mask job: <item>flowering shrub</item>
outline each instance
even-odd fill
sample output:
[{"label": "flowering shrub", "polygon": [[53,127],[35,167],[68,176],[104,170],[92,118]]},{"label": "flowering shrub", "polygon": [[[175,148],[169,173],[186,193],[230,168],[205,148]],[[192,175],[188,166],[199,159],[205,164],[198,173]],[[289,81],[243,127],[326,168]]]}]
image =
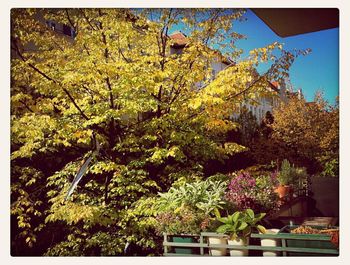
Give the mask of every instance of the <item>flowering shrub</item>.
[{"label": "flowering shrub", "polygon": [[206,231],[209,227],[212,221],[209,217],[194,211],[187,207],[183,207],[180,211],[174,212],[167,212],[161,213],[157,215],[156,220],[158,225],[155,228],[157,233],[161,235],[164,231],[169,234],[198,234],[202,231]]},{"label": "flowering shrub", "polygon": [[256,182],[254,178],[247,172],[242,172],[232,179],[228,187],[228,191],[225,195],[225,199],[234,205],[236,210],[244,210],[249,208],[254,209],[254,205],[255,203],[253,197],[252,189],[256,186]]},{"label": "flowering shrub", "polygon": [[278,199],[274,191],[275,184],[277,183],[277,178],[276,180],[277,173],[275,172],[270,175],[265,175],[259,176],[255,178],[248,172],[241,172],[241,173],[233,177],[228,187],[228,190],[225,195],[225,199],[232,204],[234,210],[240,211],[248,209],[252,209],[259,212],[269,212],[273,210],[277,210],[279,208],[279,204]]},{"label": "flowering shrub", "polygon": [[270,175],[258,176],[256,179],[256,184],[257,184],[254,190],[255,197],[256,201],[259,206],[260,210],[267,211],[265,212],[270,212],[278,210],[281,205],[281,201],[279,200],[277,195],[275,191],[275,188],[278,182],[277,179],[277,171],[272,173]]},{"label": "flowering shrub", "polygon": [[241,172],[238,176],[232,179],[229,185],[229,190],[235,193],[242,193],[247,192],[252,188],[254,188],[256,184],[256,180],[248,173],[250,172]]}]

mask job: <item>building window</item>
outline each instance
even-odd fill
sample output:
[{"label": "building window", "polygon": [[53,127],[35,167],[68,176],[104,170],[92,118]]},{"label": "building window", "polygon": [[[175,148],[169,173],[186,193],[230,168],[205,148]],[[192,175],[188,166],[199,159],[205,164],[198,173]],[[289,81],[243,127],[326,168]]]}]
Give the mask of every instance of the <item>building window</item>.
[{"label": "building window", "polygon": [[56,26],[55,22],[49,20],[49,21],[46,22],[47,26],[51,29],[55,31],[56,30]]},{"label": "building window", "polygon": [[212,77],[215,78],[216,74],[216,73],[215,69],[212,69]]},{"label": "building window", "polygon": [[68,36],[74,37],[74,31],[70,26],[64,25],[63,25],[63,34],[67,35]]}]

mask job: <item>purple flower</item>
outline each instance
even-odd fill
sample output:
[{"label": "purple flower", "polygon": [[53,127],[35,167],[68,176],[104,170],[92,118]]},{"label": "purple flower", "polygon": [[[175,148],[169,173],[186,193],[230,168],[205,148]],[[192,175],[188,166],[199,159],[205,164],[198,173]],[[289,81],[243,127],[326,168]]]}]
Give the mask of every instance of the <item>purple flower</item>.
[{"label": "purple flower", "polygon": [[250,175],[249,172],[242,172],[236,177],[232,179],[228,187],[230,192],[239,193],[240,193],[251,190],[251,188],[255,187],[256,185],[256,183],[255,178]]},{"label": "purple flower", "polygon": [[249,208],[255,209],[254,208],[255,203],[254,199],[254,195],[252,192],[253,190],[256,186],[256,182],[255,178],[250,175],[249,172],[241,172],[240,174],[232,179],[228,187],[228,191],[225,196],[225,197],[229,202],[233,203],[235,207],[239,210],[243,210]]}]

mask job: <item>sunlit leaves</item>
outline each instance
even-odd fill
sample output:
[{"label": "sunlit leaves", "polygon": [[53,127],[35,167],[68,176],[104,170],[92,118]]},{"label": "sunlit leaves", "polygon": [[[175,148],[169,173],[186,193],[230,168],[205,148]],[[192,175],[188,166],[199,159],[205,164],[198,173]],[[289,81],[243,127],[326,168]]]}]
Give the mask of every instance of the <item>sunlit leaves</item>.
[{"label": "sunlit leaves", "polygon": [[274,122],[272,125],[274,139],[283,141],[290,148],[300,156],[310,159],[312,161],[318,160],[321,164],[323,168],[327,162],[333,159],[337,160],[339,153],[339,111],[338,106],[332,106],[324,100],[322,94],[317,92],[313,102],[308,102],[303,98],[298,99],[295,95],[286,103],[282,104],[274,110]]},{"label": "sunlit leaves", "polygon": [[[120,254],[127,239],[146,247],[156,247],[154,241],[145,237],[151,234],[152,219],[145,218],[140,211],[137,201],[167,188],[176,180],[201,175],[209,160],[222,160],[246,149],[233,142],[226,142],[225,133],[238,127],[230,117],[236,112],[243,101],[269,94],[265,89],[268,80],[277,79],[285,75],[297,53],[284,52],[280,44],[276,43],[254,50],[248,58],[238,60],[242,51],[235,45],[235,41],[244,37],[234,31],[235,21],[243,19],[244,9],[145,9],[139,10],[94,8],[90,9],[12,9],[11,114],[12,160],[15,165],[35,165],[42,168],[44,177],[22,172],[12,185],[15,190],[13,214],[18,216],[18,225],[23,231],[28,244],[35,244],[35,236],[30,232],[31,216],[41,217],[41,224],[51,225],[60,224],[66,228],[64,240],[51,247],[47,254],[62,255],[92,253],[91,249],[99,249],[100,254]],[[102,151],[91,161],[91,165],[69,200],[64,200],[64,195],[85,158],[89,156],[95,147],[93,137],[98,138]],[[168,36],[173,27],[181,22],[188,33],[188,42],[180,54],[170,54],[174,42]],[[45,210],[40,212],[31,201],[31,189],[36,186],[44,192],[39,201],[46,201]],[[272,63],[271,68],[265,75],[259,75],[255,69],[256,64],[267,61]],[[60,33],[64,25],[75,29],[76,35],[72,38]],[[222,65],[222,71],[214,77],[212,63]],[[51,21],[56,23],[55,31],[44,22]],[[331,139],[323,142],[326,146]]]}]

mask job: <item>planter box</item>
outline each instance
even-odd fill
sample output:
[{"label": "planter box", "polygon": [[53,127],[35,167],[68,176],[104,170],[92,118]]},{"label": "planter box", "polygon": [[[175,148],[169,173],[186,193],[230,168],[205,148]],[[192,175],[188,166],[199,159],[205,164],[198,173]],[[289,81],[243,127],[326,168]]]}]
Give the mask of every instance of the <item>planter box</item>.
[{"label": "planter box", "polygon": [[[284,227],[280,230],[279,234],[289,234],[289,239],[284,240],[287,247],[301,248],[320,249],[320,250],[327,249],[337,249],[335,245],[330,242],[330,236],[323,234],[291,234],[290,231],[300,226],[296,225],[290,226],[289,225]],[[337,256],[337,255],[317,253],[318,254],[312,253],[290,252],[288,256]],[[305,239],[293,239],[293,236],[297,237],[301,236]],[[321,229],[327,227],[314,226],[310,227]]]},{"label": "planter box", "polygon": [[[170,241],[168,242],[181,243],[198,243],[197,237],[189,235],[170,235],[169,238]],[[191,247],[173,246],[172,249],[174,253],[182,255],[199,255],[199,249],[197,248]]]}]

